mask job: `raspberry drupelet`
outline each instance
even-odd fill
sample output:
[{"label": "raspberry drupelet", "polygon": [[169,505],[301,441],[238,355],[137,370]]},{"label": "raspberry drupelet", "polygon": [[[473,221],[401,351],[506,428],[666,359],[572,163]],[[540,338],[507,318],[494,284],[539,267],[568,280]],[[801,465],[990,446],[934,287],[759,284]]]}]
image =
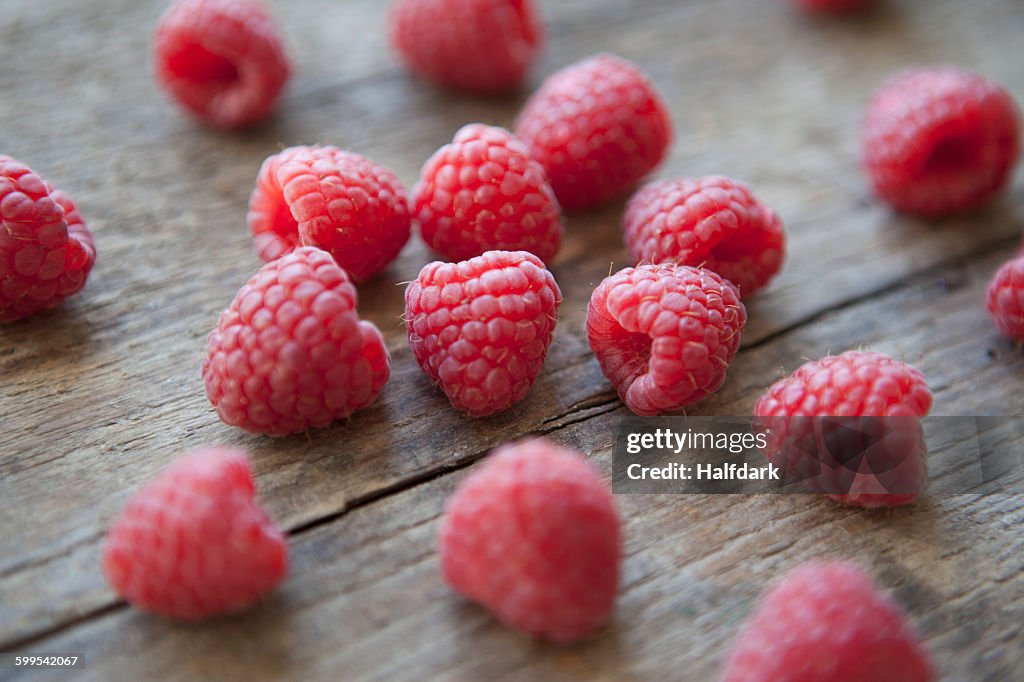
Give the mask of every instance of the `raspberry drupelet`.
[{"label": "raspberry drupelet", "polygon": [[303,247],[266,265],[242,287],[208,339],[208,353],[202,369],[207,396],[224,422],[255,433],[278,436],[326,426],[372,404],[390,376],[390,357],[378,328],[370,322],[360,320],[356,310],[357,292],[344,270],[325,252],[311,247]]},{"label": "raspberry drupelet", "polygon": [[738,634],[725,667],[723,682],[860,682],[888,680],[904,682],[928,682],[933,679],[933,670],[927,654],[901,608],[877,589],[867,574],[856,565],[848,562],[809,562],[790,571],[764,597],[754,613]]},{"label": "raspberry drupelet", "polygon": [[437,382],[456,409],[472,417],[486,416],[507,408],[524,397],[538,376],[551,342],[562,297],[554,278],[537,257],[527,252],[488,251],[480,256],[457,263],[434,262],[425,266],[407,289],[405,318],[410,346],[417,361],[426,374]]},{"label": "raspberry drupelet", "polygon": [[491,250],[529,251],[546,262],[552,261],[562,242],[562,226],[560,209],[542,166],[530,157],[527,148],[505,129],[479,124],[470,124],[459,130],[451,143],[440,148],[423,167],[420,180],[413,190],[411,200],[422,238],[433,250],[450,260],[464,260]]},{"label": "raspberry drupelet", "polygon": [[886,82],[874,96],[868,107],[864,122],[862,145],[864,165],[877,194],[898,210],[932,219],[978,207],[985,203],[1006,186],[1020,154],[1020,110],[1005,88],[979,74],[951,67],[932,67],[907,71]]},{"label": "raspberry drupelet", "polygon": [[590,635],[607,620],[612,611],[618,586],[621,549],[621,525],[613,496],[596,469],[580,454],[543,440],[535,440],[499,447],[462,482],[446,504],[440,532],[439,551],[444,579],[457,591],[485,607],[507,625],[543,639],[566,645]]},{"label": "raspberry drupelet", "polygon": [[781,268],[785,254],[785,234],[781,220],[773,210],[758,200],[743,183],[721,176],[710,176],[701,178],[655,181],[640,189],[629,201],[624,218],[624,236],[632,259],[637,263],[670,263],[706,267],[735,284],[744,298],[751,296],[768,284]]},{"label": "raspberry drupelet", "polygon": [[586,322],[588,339],[604,373],[627,408],[636,414],[646,416],[675,411],[705,399],[719,389],[725,380],[727,368],[739,348],[746,312],[735,286],[710,270],[671,264],[627,268],[607,278],[595,289],[589,304]]},{"label": "raspberry drupelet", "polygon": [[237,449],[208,447],[184,454],[133,496],[109,529],[102,552],[102,570],[111,586],[123,598],[136,607],[177,620],[196,621],[245,610],[284,579],[287,570],[288,550],[285,538],[254,500],[255,490],[247,454]]},{"label": "raspberry drupelet", "polygon": [[545,167],[558,200],[565,210],[579,210],[593,207],[624,194],[662,161],[672,140],[672,124],[666,105],[652,83],[637,65],[611,54],[599,54],[565,68],[549,77],[527,102],[517,119],[514,132],[529,148],[533,157]]},{"label": "raspberry drupelet", "polygon": [[514,88],[520,84],[544,44],[544,28],[533,0],[393,0],[389,14],[390,40],[409,69],[441,86],[480,93],[489,93]]},{"label": "raspberry drupelet", "polygon": [[228,129],[240,128],[259,122],[271,112],[290,74],[290,65],[278,28],[264,3],[257,0],[175,0],[161,17],[156,30],[153,51],[157,78],[160,84],[186,111],[216,127]]},{"label": "raspberry drupelet", "polygon": [[249,201],[248,222],[259,257],[268,262],[287,254],[300,245],[317,247],[330,253],[357,283],[365,281],[384,268],[397,256],[409,238],[411,221],[406,190],[392,170],[359,155],[329,146],[298,146],[289,148],[267,158],[262,165]]},{"label": "raspberry drupelet", "polygon": [[44,179],[10,156],[0,155],[0,323],[14,322],[55,306],[83,288],[96,258],[96,251],[92,235],[70,197],[59,190],[54,190]]}]

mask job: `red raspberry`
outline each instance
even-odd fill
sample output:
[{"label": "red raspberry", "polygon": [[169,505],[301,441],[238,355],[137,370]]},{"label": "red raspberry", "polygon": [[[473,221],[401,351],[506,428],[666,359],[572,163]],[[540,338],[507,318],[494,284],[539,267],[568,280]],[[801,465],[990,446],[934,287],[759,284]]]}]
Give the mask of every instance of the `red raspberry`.
[{"label": "red raspberry", "polygon": [[379,330],[372,323],[360,320],[356,311],[357,291],[346,274],[325,251],[303,246],[288,255],[267,264],[242,287],[208,339],[208,354],[202,369],[207,396],[224,422],[255,433],[279,436],[329,424],[371,404],[390,376],[390,358]]},{"label": "red raspberry", "polygon": [[1012,339],[1024,342],[1024,256],[1020,256],[1004,264],[995,275],[988,286],[987,295],[987,307],[999,332]]},{"label": "red raspberry", "polygon": [[440,554],[444,579],[457,591],[487,608],[509,626],[558,643],[569,643],[585,637],[605,622],[613,609],[619,578],[620,548],[620,521],[612,494],[596,469],[580,454],[540,439],[499,448],[463,482],[447,502],[440,532]]},{"label": "red raspberry", "polygon": [[926,682],[934,677],[926,653],[900,607],[876,589],[868,575],[856,565],[848,562],[812,562],[793,569],[764,598],[754,614],[740,632],[726,665],[724,682],[862,682],[888,680],[904,682]]},{"label": "red raspberry", "polygon": [[161,17],[155,34],[154,57],[158,81],[185,110],[215,126],[222,128],[239,128],[259,121],[269,114],[289,76],[290,67],[277,26],[263,3],[255,0],[176,0]]},{"label": "red raspberry", "polygon": [[11,157],[0,154],[0,276],[0,323],[10,322],[27,317],[39,311],[57,306],[67,297],[82,289],[95,261],[96,252],[92,236],[70,197],[50,185],[27,167]]},{"label": "red raspberry", "polygon": [[453,142],[439,149],[423,167],[420,181],[412,191],[412,204],[424,241],[433,249],[449,260],[464,260],[491,250],[522,250],[532,252],[547,263],[553,259],[561,244],[562,230],[560,211],[542,165],[531,159],[525,146],[504,129],[480,124],[470,124],[457,131]]},{"label": "red raspberry", "polygon": [[605,279],[595,290],[589,303],[586,326],[589,342],[605,375],[617,391],[623,403],[634,413],[647,416],[677,410],[704,399],[719,389],[725,380],[727,368],[738,349],[747,314],[735,286],[710,270],[667,264],[627,268]]},{"label": "red raspberry", "polygon": [[425,266],[407,289],[405,318],[410,346],[421,368],[440,385],[454,407],[472,417],[484,416],[503,410],[524,397],[538,376],[556,325],[561,293],[553,277],[536,256],[526,252],[489,251],[480,256],[457,263],[434,262]]},{"label": "red raspberry", "polygon": [[102,554],[102,569],[113,589],[132,605],[170,618],[193,621],[244,610],[283,580],[289,557],[285,538],[254,500],[255,489],[247,456],[243,451],[225,448],[205,448],[183,455],[132,497],[108,532]]},{"label": "red raspberry", "polygon": [[[877,352],[850,351],[803,364],[794,374],[775,383],[755,404],[754,413],[771,432],[765,452],[770,461],[784,469],[791,480],[795,474],[811,488],[843,503],[866,507],[893,506],[913,502],[923,487],[927,473],[927,451],[919,418],[928,414],[933,397],[919,369]],[[887,419],[825,419],[829,417],[878,417]]]},{"label": "red raspberry", "polygon": [[932,402],[932,395],[922,373],[916,368],[881,353],[865,351],[848,351],[839,355],[805,363],[789,377],[777,381],[755,405],[755,414],[760,417],[771,416],[901,416],[922,417],[929,412]]},{"label": "red raspberry", "polygon": [[744,184],[722,176],[709,176],[704,178],[656,181],[639,190],[628,203],[624,221],[625,240],[634,262],[667,263],[707,267],[736,285],[745,298],[763,288],[781,268],[785,250],[785,235],[781,221],[771,209],[756,199]]},{"label": "red raspberry", "polygon": [[396,0],[391,7],[389,18],[391,42],[411,70],[439,85],[476,92],[490,92],[509,89],[519,85],[544,43],[544,28],[531,0]]},{"label": "red raspberry", "polygon": [[978,74],[953,68],[926,68],[906,72],[889,81],[876,93],[867,110],[863,134],[864,163],[877,194],[901,211],[928,217],[937,217],[979,206],[987,201],[1007,184],[1020,152],[1020,113],[1012,98],[1004,88]]},{"label": "red raspberry", "polygon": [[806,10],[818,12],[847,12],[859,10],[874,4],[874,0],[795,0],[796,4]]},{"label": "red raspberry", "polygon": [[526,104],[516,122],[515,133],[530,149],[534,157],[546,168],[558,200],[567,211],[588,208],[622,194],[660,163],[672,139],[672,125],[666,106],[652,84],[635,64],[609,54],[600,54],[568,67],[550,76]]},{"label": "red raspberry", "polygon": [[267,158],[262,165],[249,204],[248,221],[259,257],[266,261],[277,259],[300,245],[315,246],[329,252],[356,282],[362,282],[383,269],[397,256],[409,238],[411,222],[405,189],[393,171],[364,157],[329,146],[299,146],[286,149]]}]

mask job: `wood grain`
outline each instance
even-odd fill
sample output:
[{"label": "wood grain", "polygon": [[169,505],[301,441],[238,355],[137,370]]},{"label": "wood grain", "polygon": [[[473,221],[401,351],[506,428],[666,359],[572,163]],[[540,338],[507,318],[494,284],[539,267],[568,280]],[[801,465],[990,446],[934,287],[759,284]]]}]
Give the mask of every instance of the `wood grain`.
[{"label": "wood grain", "polygon": [[[628,495],[617,498],[626,523],[625,578],[614,622],[590,642],[567,649],[539,645],[498,625],[481,610],[452,595],[441,582],[433,549],[443,500],[466,472],[439,476],[293,535],[293,577],[259,609],[248,615],[198,627],[182,627],[123,607],[36,644],[53,651],[88,651],[87,678],[140,677],[154,670],[173,680],[198,677],[245,678],[257,670],[286,676],[300,670],[312,680],[342,673],[346,679],[570,679],[581,675],[596,679],[661,679],[669,671],[686,670],[685,679],[711,679],[734,633],[766,583],[802,560],[821,557],[857,558],[907,606],[946,679],[1013,680],[1024,665],[1019,614],[1024,606],[1024,582],[1019,563],[1019,542],[1007,542],[1007,533],[1024,520],[1024,499],[1018,494],[926,496],[911,508],[871,511],[849,509],[811,495]],[[977,413],[1019,391],[1024,381],[1004,382],[993,379],[1008,370],[1021,376],[1024,357],[992,334],[964,336],[952,344],[927,330],[960,320],[976,329],[985,314],[973,306],[1001,252],[971,264],[927,273],[888,295],[824,316],[812,334],[791,334],[741,355],[733,374],[765,377],[778,366],[780,354],[826,351],[830,339],[845,334],[852,342],[894,352],[911,344],[922,350],[917,361],[936,389],[936,414]],[[614,402],[611,411],[558,425],[547,436],[588,453],[607,471],[616,418],[626,412]],[[762,387],[732,381],[710,413],[747,414]],[[888,327],[852,331],[876,307],[890,312]],[[990,390],[964,393],[961,387],[977,375]],[[1017,432],[1008,444],[1019,452],[1024,440]]]},{"label": "wood grain", "polygon": [[[277,116],[261,129],[235,136],[208,132],[169,107],[150,79],[147,50],[161,2],[10,2],[0,37],[0,151],[20,158],[73,195],[96,233],[100,257],[86,292],[57,310],[0,331],[0,646],[88,651],[92,677],[213,675],[389,678],[568,677],[579,674],[610,679],[708,678],[760,586],[802,558],[824,554],[863,560],[910,605],[948,679],[1006,679],[1023,668],[1019,613],[1024,609],[1020,571],[1020,496],[938,498],[888,516],[854,512],[810,498],[620,497],[628,523],[627,581],[614,626],[590,644],[564,651],[527,643],[453,597],[440,584],[431,549],[440,502],[469,465],[498,443],[541,432],[591,453],[605,467],[618,404],[588,349],[581,327],[591,289],[611,269],[627,264],[619,230],[621,204],[569,218],[567,246],[552,269],[566,294],[559,328],[542,376],[526,401],[501,415],[473,422],[455,414],[414,365],[401,327],[402,287],[432,257],[415,239],[386,273],[361,289],[361,314],[381,326],[394,359],[394,376],[376,406],[335,427],[277,441],[250,436],[220,424],[205,399],[198,370],[215,317],[257,265],[244,224],[245,204],[260,160],[283,144],[324,142],[354,149],[391,166],[411,185],[423,160],[461,125],[476,119],[509,126],[525,94],[484,101],[438,91],[406,76],[385,44],[383,1],[276,3],[299,68]],[[993,333],[979,300],[988,276],[1012,252],[1024,221],[1024,181],[1019,177],[1004,198],[977,214],[932,225],[896,216],[872,199],[857,166],[857,126],[864,102],[882,77],[911,63],[952,62],[979,69],[1024,94],[1024,62],[1005,58],[1024,28],[1024,11],[1012,0],[890,2],[854,21],[810,20],[777,1],[545,2],[551,43],[530,85],[561,66],[604,48],[642,63],[671,102],[678,139],[659,177],[720,172],[744,179],[784,217],[791,238],[787,268],[751,305],[744,347],[722,392],[696,409],[700,414],[746,414],[768,383],[808,358],[863,345],[898,355],[921,366],[936,393],[935,414],[1020,414],[1024,369],[1021,353]],[[283,591],[250,616],[198,628],[177,628],[120,607],[97,570],[101,533],[129,494],[184,449],[207,443],[241,444],[252,452],[262,499],[272,515],[295,534],[295,567]]]}]

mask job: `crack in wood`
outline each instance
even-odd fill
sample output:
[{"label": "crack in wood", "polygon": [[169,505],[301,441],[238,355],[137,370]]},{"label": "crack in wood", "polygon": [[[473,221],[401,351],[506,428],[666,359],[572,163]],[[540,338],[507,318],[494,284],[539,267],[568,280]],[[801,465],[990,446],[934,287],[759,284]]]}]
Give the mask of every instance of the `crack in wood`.
[{"label": "crack in wood", "polygon": [[[893,294],[903,290],[908,290],[921,285],[925,279],[929,279],[945,271],[955,268],[962,269],[970,261],[983,258],[1018,243],[1020,237],[1014,236],[996,240],[976,249],[907,274],[904,278],[860,294],[842,300],[830,306],[800,318],[748,344],[741,344],[740,352],[748,351],[766,345],[791,334],[832,314],[854,307],[878,297]],[[952,293],[956,288],[947,289],[945,293]]]},{"label": "crack in wood", "polygon": [[76,627],[117,612],[127,607],[127,603],[122,600],[113,600],[74,617],[16,639],[0,642],[0,652],[11,653],[22,651],[36,643],[57,635]]}]

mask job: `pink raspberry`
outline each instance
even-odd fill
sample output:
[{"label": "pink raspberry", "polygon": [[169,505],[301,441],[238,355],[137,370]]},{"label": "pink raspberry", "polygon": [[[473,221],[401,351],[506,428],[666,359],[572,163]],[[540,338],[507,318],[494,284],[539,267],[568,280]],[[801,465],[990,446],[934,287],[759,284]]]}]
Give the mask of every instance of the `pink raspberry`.
[{"label": "pink raspberry", "polygon": [[979,206],[987,201],[1007,184],[1020,153],[1020,112],[1009,93],[999,85],[978,74],[954,68],[938,67],[913,70],[901,74],[884,84],[871,101],[866,114],[862,142],[864,163],[877,194],[901,211],[928,217],[939,217]]},{"label": "pink raspberry", "polygon": [[525,146],[504,129],[480,124],[470,124],[457,131],[453,142],[439,149],[423,167],[420,180],[412,192],[413,211],[419,223],[422,237],[431,248],[449,260],[464,260],[491,250],[521,250],[531,252],[546,262],[553,260],[561,244],[562,230],[560,210],[542,166],[531,158]]},{"label": "pink raspberry", "polygon": [[848,562],[812,562],[793,569],[766,596],[739,634],[726,664],[724,682],[859,682],[890,680],[904,682],[927,682],[933,679],[932,668],[926,653],[900,607],[876,589],[868,575],[856,565]]},{"label": "pink raspberry", "polygon": [[609,54],[599,54],[551,75],[528,101],[517,119],[515,133],[530,149],[533,155],[546,169],[559,202],[567,211],[592,207],[623,194],[661,162],[671,142],[672,126],[668,110],[653,85],[635,64]]},{"label": "pink raspberry", "polygon": [[393,171],[364,157],[329,146],[299,146],[286,149],[267,158],[262,165],[249,204],[248,221],[259,257],[266,261],[277,259],[300,245],[317,247],[330,253],[357,283],[366,280],[387,266],[399,253],[409,238],[411,221],[405,189]]},{"label": "pink raspberry", "polygon": [[61,191],[55,190],[43,179],[17,160],[0,154],[0,323],[12,322],[57,305],[83,288],[95,261],[96,251],[92,236],[71,199]]},{"label": "pink raspberry", "polygon": [[406,64],[412,71],[442,86],[484,93],[513,88],[520,84],[544,43],[544,29],[532,0],[395,0],[391,5],[389,20],[391,41]]},{"label": "pink raspberry", "polygon": [[758,201],[744,184],[722,176],[709,176],[703,178],[655,181],[638,191],[628,203],[624,221],[625,240],[634,262],[667,263],[707,267],[736,285],[745,299],[768,284],[781,268],[785,252],[785,235],[781,221],[771,208]]},{"label": "pink raspberry", "polygon": [[325,426],[371,404],[390,376],[390,358],[379,330],[372,323],[360,320],[356,311],[357,289],[328,253],[312,247],[303,247],[266,265],[243,286],[209,338],[208,353],[202,369],[207,396],[224,422],[255,433],[279,436]]},{"label": "pink raspberry", "polygon": [[434,262],[425,266],[407,289],[405,318],[410,346],[420,366],[442,389],[456,409],[476,418],[503,410],[524,397],[538,376],[556,325],[562,295],[553,277],[538,257],[526,252],[489,251],[477,257],[457,263]]},{"label": "pink raspberry", "polygon": [[645,416],[674,411],[704,399],[719,389],[725,380],[727,367],[739,348],[746,312],[735,286],[710,270],[671,264],[627,268],[605,279],[595,290],[589,303],[586,326],[589,342],[604,373],[625,405],[636,414]]},{"label": "pink raspberry", "polygon": [[175,0],[161,18],[157,27],[153,51],[158,81],[185,110],[215,126],[222,128],[239,128],[258,122],[270,113],[290,73],[289,61],[277,26],[264,4],[256,0]]},{"label": "pink raspberry", "polygon": [[580,454],[540,439],[497,448],[458,488],[446,504],[440,534],[440,554],[444,578],[456,591],[484,606],[508,626],[561,644],[583,639],[607,620],[613,608],[619,579],[620,547],[620,521],[613,497],[597,470]]},{"label": "pink raspberry", "polygon": [[[813,490],[821,492],[840,502],[865,507],[896,506],[914,501],[923,487],[927,473],[927,450],[919,418],[928,414],[933,397],[919,369],[877,352],[850,351],[804,364],[789,377],[776,381],[756,403],[753,412],[771,432],[766,453],[769,460],[786,471],[790,479],[795,474]],[[879,417],[875,420],[849,418]]]},{"label": "pink raspberry", "polygon": [[755,415],[760,416],[902,416],[923,417],[929,412],[932,402],[932,395],[922,373],[916,368],[881,353],[866,351],[848,351],[836,356],[828,356],[820,360],[807,362],[789,377],[777,381],[755,405]]},{"label": "pink raspberry", "polygon": [[1024,342],[1024,256],[1020,256],[1007,262],[999,269],[988,286],[986,299],[987,307],[998,330],[1004,335],[1014,340]]},{"label": "pink raspberry", "polygon": [[225,448],[205,448],[183,455],[132,497],[108,532],[102,554],[102,569],[113,589],[133,606],[171,618],[192,621],[244,610],[281,582],[287,572],[288,554],[286,539],[254,500],[255,489],[247,456],[243,451]]}]

